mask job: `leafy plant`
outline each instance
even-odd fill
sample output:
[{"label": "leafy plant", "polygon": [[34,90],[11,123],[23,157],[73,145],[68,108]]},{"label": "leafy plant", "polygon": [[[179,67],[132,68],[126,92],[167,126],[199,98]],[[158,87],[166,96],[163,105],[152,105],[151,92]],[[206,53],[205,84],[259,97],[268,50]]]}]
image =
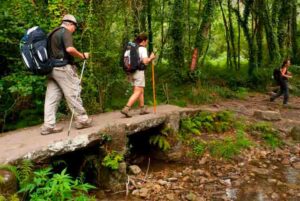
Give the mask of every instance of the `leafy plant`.
[{"label": "leafy plant", "polygon": [[169,127],[165,126],[160,132],[160,134],[154,135],[151,136],[149,140],[149,142],[150,144],[158,146],[158,147],[164,151],[168,150],[170,147],[170,145],[167,139],[168,135],[172,132],[172,129]]},{"label": "leafy plant", "polygon": [[200,141],[194,139],[194,140],[191,141],[192,148],[194,155],[198,156],[202,156],[204,153],[206,149],[206,144]]},{"label": "leafy plant", "polygon": [[155,136],[151,136],[149,140],[149,143],[153,145],[157,145],[158,147],[164,151],[168,150],[170,147],[170,145],[168,141],[165,136],[159,135],[153,135]]},{"label": "leafy plant", "polygon": [[62,200],[70,201],[80,199],[91,200],[95,200],[94,198],[90,198],[85,194],[90,190],[96,187],[86,183],[82,183],[79,179],[73,180],[72,177],[67,174],[65,169],[59,174],[53,174],[51,168],[47,168],[45,169],[41,169],[34,172],[32,180],[23,185],[19,192],[20,193],[28,193],[28,197],[29,197],[31,201],[39,201],[43,200],[48,201],[64,201]]},{"label": "leafy plant", "polygon": [[275,148],[283,144],[282,143],[282,142],[278,136],[274,133],[264,133],[262,137],[265,142],[272,148]]},{"label": "leafy plant", "polygon": [[0,195],[0,201],[20,201],[20,200],[17,195],[18,194],[14,194],[8,197],[9,198],[2,196],[4,195]]},{"label": "leafy plant", "polygon": [[261,137],[267,145],[268,145],[272,148],[275,148],[281,145],[282,145],[282,141],[279,137],[278,135],[278,131],[272,128],[272,124],[268,122],[257,122],[259,123],[252,124],[250,127],[250,131],[253,133],[257,133],[261,134],[258,136]]},{"label": "leafy plant", "polygon": [[199,131],[199,127],[191,118],[187,118],[182,120],[181,121],[181,133],[183,137],[187,134],[192,134],[199,135],[202,133]]},{"label": "leafy plant", "polygon": [[102,162],[102,165],[109,168],[113,170],[117,170],[119,167],[119,163],[124,160],[124,159],[123,155],[119,154],[115,151],[110,152],[112,153],[107,154],[104,158]]},{"label": "leafy plant", "polygon": [[212,155],[218,157],[222,157],[226,159],[229,159],[236,155],[240,153],[241,150],[249,147],[252,145],[251,141],[245,137],[244,132],[245,131],[239,130],[238,130],[236,135],[236,139],[234,139],[231,137],[227,137],[223,140],[218,140],[214,141],[209,144],[209,149]]}]

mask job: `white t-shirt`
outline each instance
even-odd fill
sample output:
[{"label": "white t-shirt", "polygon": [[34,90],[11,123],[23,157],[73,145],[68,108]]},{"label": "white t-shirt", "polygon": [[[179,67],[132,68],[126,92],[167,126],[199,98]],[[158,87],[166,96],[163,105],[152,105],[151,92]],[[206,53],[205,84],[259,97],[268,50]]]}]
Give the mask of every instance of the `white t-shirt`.
[{"label": "white t-shirt", "polygon": [[146,48],[141,46],[141,48],[140,46],[138,50],[140,59],[143,60],[144,58],[148,58],[148,53]]}]

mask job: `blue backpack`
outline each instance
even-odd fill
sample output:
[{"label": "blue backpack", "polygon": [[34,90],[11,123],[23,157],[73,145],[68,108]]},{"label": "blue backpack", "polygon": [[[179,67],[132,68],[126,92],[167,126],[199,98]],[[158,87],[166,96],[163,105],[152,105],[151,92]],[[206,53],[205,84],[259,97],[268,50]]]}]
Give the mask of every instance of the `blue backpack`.
[{"label": "blue backpack", "polygon": [[51,51],[51,45],[50,41],[52,34],[60,29],[62,30],[61,39],[65,28],[59,27],[55,29],[47,36],[43,30],[40,27],[36,26],[27,30],[25,34],[22,38],[20,42],[20,51],[23,61],[25,65],[29,71],[36,75],[46,75],[50,73],[54,67],[64,66],[68,64],[68,60],[55,59],[50,57]]}]

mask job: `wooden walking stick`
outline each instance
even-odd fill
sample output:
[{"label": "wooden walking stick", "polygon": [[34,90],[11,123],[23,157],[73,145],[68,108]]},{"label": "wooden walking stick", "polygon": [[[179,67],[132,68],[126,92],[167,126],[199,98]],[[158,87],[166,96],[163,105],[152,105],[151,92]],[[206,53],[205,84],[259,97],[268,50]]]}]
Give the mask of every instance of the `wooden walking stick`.
[{"label": "wooden walking stick", "polygon": [[153,61],[151,62],[152,68],[152,81],[153,95],[153,109],[155,115],[156,113],[156,100],[155,85],[155,78],[154,67],[154,63]]}]

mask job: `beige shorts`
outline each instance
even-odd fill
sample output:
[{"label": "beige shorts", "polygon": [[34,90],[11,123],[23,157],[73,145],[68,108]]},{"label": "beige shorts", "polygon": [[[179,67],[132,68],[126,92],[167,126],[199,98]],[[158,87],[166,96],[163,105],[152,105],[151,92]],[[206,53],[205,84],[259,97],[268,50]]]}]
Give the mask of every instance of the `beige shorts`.
[{"label": "beige shorts", "polygon": [[131,82],[132,86],[145,87],[145,76],[144,71],[138,70],[134,73],[129,75],[129,81]]}]

